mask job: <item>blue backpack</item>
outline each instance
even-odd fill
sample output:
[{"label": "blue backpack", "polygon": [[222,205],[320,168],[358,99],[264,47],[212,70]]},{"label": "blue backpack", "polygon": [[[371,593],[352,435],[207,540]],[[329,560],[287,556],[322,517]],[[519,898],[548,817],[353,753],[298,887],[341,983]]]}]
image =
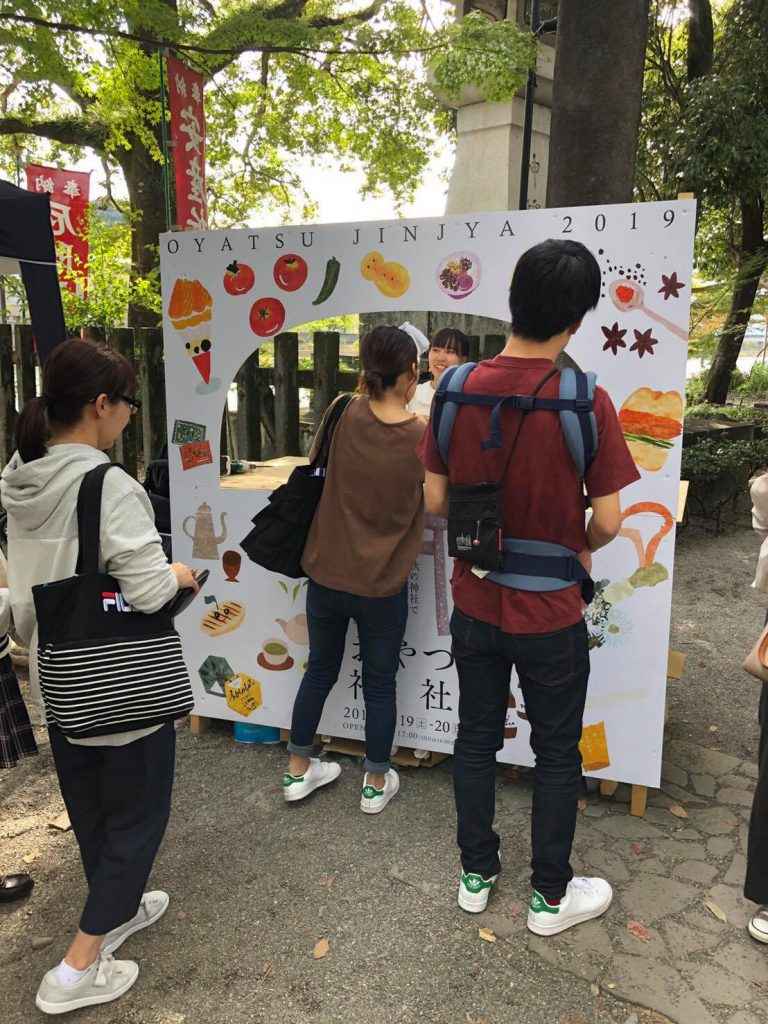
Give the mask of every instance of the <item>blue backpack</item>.
[{"label": "blue backpack", "polygon": [[480,577],[506,587],[539,592],[562,590],[579,582],[585,602],[591,602],[594,592],[593,582],[577,557],[577,552],[560,544],[503,536],[503,481],[527,413],[539,410],[558,411],[565,440],[580,479],[584,477],[598,450],[598,437],[594,406],[595,374],[567,368],[560,370],[559,398],[540,398],[537,393],[557,371],[554,367],[539,383],[532,395],[491,395],[465,393],[465,384],[477,364],[467,363],[445,370],[436,389],[431,424],[434,438],[443,462],[448,466],[452,435],[459,407],[463,405],[483,406],[491,409],[489,436],[480,444],[483,451],[502,447],[502,408],[520,409],[523,413],[500,479],[496,482],[477,484],[449,484],[448,543],[451,556],[472,563]]}]

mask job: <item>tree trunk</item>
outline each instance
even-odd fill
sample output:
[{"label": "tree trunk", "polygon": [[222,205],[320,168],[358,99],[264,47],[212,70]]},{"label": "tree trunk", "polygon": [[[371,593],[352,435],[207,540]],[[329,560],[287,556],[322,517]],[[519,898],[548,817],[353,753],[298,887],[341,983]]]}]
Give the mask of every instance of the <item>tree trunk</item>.
[{"label": "tree trunk", "polygon": [[687,78],[689,82],[711,73],[713,67],[714,49],[714,37],[713,20],[710,0],[689,0],[689,9],[690,13],[688,29],[687,72]]},{"label": "tree trunk", "polygon": [[547,206],[561,206],[629,202],[632,198],[636,149],[640,118],[649,10],[649,0],[581,0],[577,3],[561,3],[559,7],[551,127]]},{"label": "tree trunk", "polygon": [[716,404],[722,404],[726,401],[732,373],[736,366],[761,276],[768,266],[768,243],[764,236],[764,203],[760,196],[742,197],[740,201],[741,211],[741,241],[739,253],[739,267],[728,317],[724,326],[707,380],[706,401]]},{"label": "tree trunk", "polygon": [[[125,176],[130,200],[132,217],[131,256],[131,280],[146,276],[158,266],[158,235],[166,229],[165,217],[162,164],[156,161],[145,145],[135,137],[130,140],[130,149],[119,149],[116,155]],[[159,318],[158,314],[136,302],[130,302],[128,312],[128,324],[133,327],[158,327]]]}]

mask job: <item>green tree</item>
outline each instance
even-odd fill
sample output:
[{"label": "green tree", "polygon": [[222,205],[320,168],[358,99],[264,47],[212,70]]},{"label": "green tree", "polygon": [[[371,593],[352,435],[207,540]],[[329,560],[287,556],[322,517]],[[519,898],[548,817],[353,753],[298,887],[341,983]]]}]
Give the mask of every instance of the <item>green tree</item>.
[{"label": "green tree", "polygon": [[[160,52],[165,46],[204,73],[209,82],[206,92],[211,217],[219,224],[243,223],[252,209],[270,204],[286,209],[302,196],[310,213],[312,207],[292,166],[298,157],[331,154],[343,167],[355,158],[364,165],[369,192],[389,188],[398,201],[410,196],[431,156],[435,138],[449,130],[450,120],[425,81],[427,63],[444,93],[456,94],[465,83],[479,84],[492,99],[511,95],[520,85],[534,56],[533,40],[509,21],[493,24],[476,15],[437,29],[407,0],[360,0],[360,6],[332,0],[177,0],[70,0],[63,18],[60,5],[44,0],[20,0],[5,8],[0,0],[0,92],[8,94],[4,112],[0,109],[0,135],[44,138],[73,151],[92,150],[123,171],[130,201],[132,278],[148,280],[157,264],[157,235],[165,229],[161,147]],[[153,308],[133,295],[129,319],[135,326],[157,323]]]}]

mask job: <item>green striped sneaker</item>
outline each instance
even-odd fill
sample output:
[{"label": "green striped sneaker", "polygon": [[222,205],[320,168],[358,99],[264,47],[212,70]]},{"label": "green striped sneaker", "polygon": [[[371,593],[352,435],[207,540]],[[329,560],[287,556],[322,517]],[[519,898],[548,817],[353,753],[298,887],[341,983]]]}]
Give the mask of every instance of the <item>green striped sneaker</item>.
[{"label": "green striped sneaker", "polygon": [[485,878],[481,874],[461,871],[458,893],[458,905],[465,911],[471,913],[480,913],[486,909],[491,890],[498,878],[498,874]]},{"label": "green striped sneaker", "polygon": [[369,784],[368,779],[370,773],[365,772],[361,796],[360,807],[363,812],[369,814],[379,814],[397,793],[400,785],[398,773],[390,767],[385,775],[384,787],[379,789]]},{"label": "green striped sneaker", "polygon": [[527,926],[529,930],[540,936],[554,935],[574,926],[600,916],[607,910],[611,903],[613,894],[610,884],[601,878],[575,876],[568,884],[565,895],[557,902],[548,900],[535,889],[533,892],[528,915]]},{"label": "green striped sneaker", "polygon": [[326,785],[338,778],[341,773],[341,767],[337,762],[319,760],[318,758],[311,758],[309,767],[302,776],[294,776],[286,772],[283,776],[282,785],[285,802],[293,802],[303,799],[316,789]]}]

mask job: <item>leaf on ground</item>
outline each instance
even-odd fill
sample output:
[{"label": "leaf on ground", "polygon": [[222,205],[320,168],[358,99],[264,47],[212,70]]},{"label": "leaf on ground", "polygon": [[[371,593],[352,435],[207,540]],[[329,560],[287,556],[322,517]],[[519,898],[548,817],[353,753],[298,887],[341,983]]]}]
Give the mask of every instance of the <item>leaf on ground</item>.
[{"label": "leaf on ground", "polygon": [[590,985],[590,991],[593,996],[598,996],[600,991],[598,985],[593,982]]},{"label": "leaf on ground", "polygon": [[[520,915],[524,908],[524,905],[518,901],[512,901],[506,905],[505,910],[508,916],[512,918],[516,918]],[[525,908],[527,910],[527,904]]]},{"label": "leaf on ground", "polygon": [[650,941],[651,937],[650,930],[641,923],[634,920],[630,920],[627,925],[627,929],[631,935],[640,940],[646,942]]},{"label": "leaf on ground", "polygon": [[32,864],[40,855],[40,849],[36,849],[28,854],[23,855],[22,860],[26,865]]},{"label": "leaf on ground", "polygon": [[712,725],[708,728],[710,733],[715,733],[719,731],[719,727],[716,725]]},{"label": "leaf on ground", "polygon": [[631,845],[631,850],[636,856],[640,856],[643,852],[643,848],[641,844],[637,842],[633,842]]},{"label": "leaf on ground", "polygon": [[587,800],[583,798],[578,800],[578,811],[583,812],[587,807]]},{"label": "leaf on ground", "polygon": [[671,804],[668,809],[670,813],[679,818],[684,819],[689,817],[688,813],[681,805],[677,804]]},{"label": "leaf on ground", "polygon": [[493,943],[497,942],[497,937],[495,933],[490,929],[486,928],[479,928],[478,933],[480,939],[486,942]]},{"label": "leaf on ground", "polygon": [[329,954],[330,944],[328,938],[323,938],[318,940],[313,949],[313,958],[317,960],[325,958]]},{"label": "leaf on ground", "polygon": [[334,883],[335,879],[335,875],[324,874],[320,878],[319,882],[320,886],[326,889],[331,889]]},{"label": "leaf on ground", "polygon": [[704,898],[704,905],[711,914],[723,923],[727,923],[728,919],[726,914],[718,904],[713,900],[709,898]]},{"label": "leaf on ground", "polygon": [[273,965],[271,961],[265,961],[263,967],[260,977],[262,979],[266,979],[272,974],[273,970]]},{"label": "leaf on ground", "polygon": [[68,815],[66,811],[63,811],[48,823],[49,827],[62,831],[67,831],[71,829],[71,823]]},{"label": "leaf on ground", "polygon": [[465,1018],[466,1024],[490,1024],[490,1018],[483,1016],[475,1016],[467,1011]]}]

